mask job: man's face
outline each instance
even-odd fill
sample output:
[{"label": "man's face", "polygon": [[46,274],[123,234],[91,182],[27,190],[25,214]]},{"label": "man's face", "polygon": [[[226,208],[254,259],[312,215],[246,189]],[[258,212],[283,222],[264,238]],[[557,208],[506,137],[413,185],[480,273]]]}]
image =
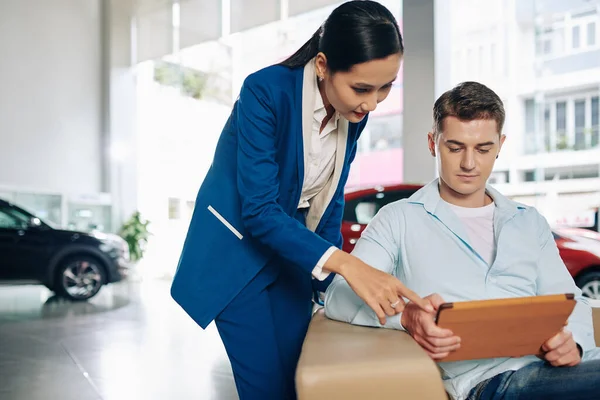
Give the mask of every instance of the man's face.
[{"label": "man's face", "polygon": [[480,119],[469,121],[462,121],[455,117],[446,117],[443,122],[443,131],[437,134],[429,133],[428,137],[429,149],[432,155],[437,157],[438,169],[441,183],[449,196],[457,200],[465,206],[477,207],[479,200],[483,200],[485,192],[485,185],[492,171],[497,156],[505,140],[505,136],[499,134],[495,119]]}]

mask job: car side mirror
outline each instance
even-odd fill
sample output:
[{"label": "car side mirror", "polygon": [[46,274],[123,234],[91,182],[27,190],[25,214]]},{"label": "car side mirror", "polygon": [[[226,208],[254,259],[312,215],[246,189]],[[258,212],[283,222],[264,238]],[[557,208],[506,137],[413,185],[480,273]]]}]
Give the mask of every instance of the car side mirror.
[{"label": "car side mirror", "polygon": [[41,227],[42,224],[39,218],[35,217],[31,217],[28,224],[28,228],[37,228]]}]

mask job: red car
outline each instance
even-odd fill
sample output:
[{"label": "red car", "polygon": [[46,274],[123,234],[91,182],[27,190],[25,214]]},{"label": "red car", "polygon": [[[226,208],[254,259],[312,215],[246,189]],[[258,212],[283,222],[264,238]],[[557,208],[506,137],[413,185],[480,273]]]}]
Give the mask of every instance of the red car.
[{"label": "red car", "polygon": [[[576,283],[587,297],[600,300],[600,233],[585,229],[571,228],[553,229],[554,237],[561,256]],[[387,204],[410,196],[422,187],[421,185],[411,185],[402,184],[396,185],[374,187],[361,189],[350,189],[346,191],[345,198],[346,202],[342,224],[343,246],[344,251],[351,252],[365,227],[382,207]]]}]

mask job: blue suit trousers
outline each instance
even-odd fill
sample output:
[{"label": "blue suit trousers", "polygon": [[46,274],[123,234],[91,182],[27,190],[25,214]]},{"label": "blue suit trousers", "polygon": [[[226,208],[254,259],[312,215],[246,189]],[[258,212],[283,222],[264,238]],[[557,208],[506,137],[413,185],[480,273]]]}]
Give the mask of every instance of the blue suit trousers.
[{"label": "blue suit trousers", "polygon": [[[292,400],[296,398],[294,378],[297,364],[312,312],[312,277],[299,268],[292,265],[285,265],[280,259],[273,259],[265,266],[216,318],[215,322],[231,363],[236,385],[240,400]],[[306,211],[298,211],[296,218],[304,224]]]}]

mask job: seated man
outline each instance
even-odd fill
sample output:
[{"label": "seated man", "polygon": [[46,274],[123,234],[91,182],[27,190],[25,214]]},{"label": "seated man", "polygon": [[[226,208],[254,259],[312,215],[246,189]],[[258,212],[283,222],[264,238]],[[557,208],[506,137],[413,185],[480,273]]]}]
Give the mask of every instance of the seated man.
[{"label": "seated man", "polygon": [[[440,177],[421,189],[408,199],[392,203],[382,208],[363,233],[353,253],[368,264],[394,275],[421,296],[425,296],[436,309],[444,300],[449,302],[566,293],[575,293],[577,304],[565,328],[543,344],[545,361],[533,356],[438,363],[447,392],[456,399],[600,399],[600,353],[595,346],[590,308],[573,281],[560,257],[548,222],[533,208],[511,201],[486,184],[505,139],[502,131],[505,115],[502,102],[495,92],[477,82],[466,82],[443,94],[433,106],[434,128],[428,136],[429,152],[436,158]],[[401,314],[381,320],[353,291],[341,276],[337,276],[326,292],[325,313],[330,318],[359,325],[378,326],[407,331],[434,360],[441,359],[460,347],[460,339],[448,330],[439,328],[434,321],[434,315],[408,303]]]}]

